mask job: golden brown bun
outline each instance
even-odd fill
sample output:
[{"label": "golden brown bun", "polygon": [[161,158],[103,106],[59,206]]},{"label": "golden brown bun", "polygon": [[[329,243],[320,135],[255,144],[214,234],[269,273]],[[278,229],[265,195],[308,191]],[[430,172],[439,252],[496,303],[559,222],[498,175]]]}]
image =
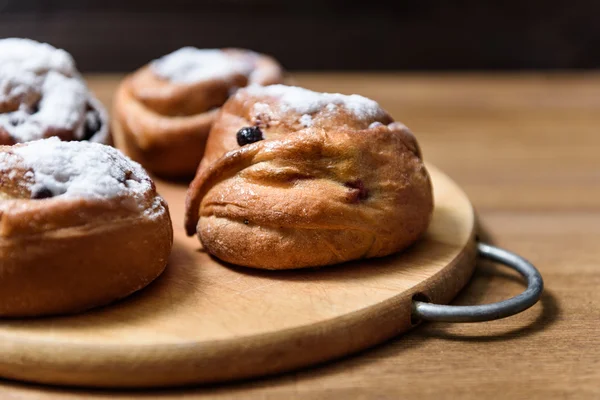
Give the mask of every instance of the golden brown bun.
[{"label": "golden brown bun", "polygon": [[[375,103],[364,98],[314,93],[302,89],[277,86],[241,90],[225,104],[209,136],[205,156],[188,191],[186,217],[186,228],[189,235],[197,233],[204,247],[215,256],[233,264],[268,269],[287,269],[326,265],[362,258],[385,256],[403,249],[419,238],[427,228],[433,208],[432,187],[415,138],[404,125],[397,123]],[[239,147],[235,133],[245,127],[258,127],[265,139]]]},{"label": "golden brown bun", "polygon": [[180,82],[158,75],[151,63],[125,78],[119,87],[115,96],[113,116],[113,128],[116,145],[133,159],[141,163],[145,168],[154,173],[166,177],[184,177],[193,175],[203,155],[206,139],[219,108],[235,89],[252,84],[266,85],[281,82],[283,78],[283,71],[279,64],[271,57],[240,49],[223,49],[222,54],[233,62],[240,63],[248,68],[241,70],[233,70],[215,77],[208,76],[197,80]]},{"label": "golden brown bun", "polygon": [[85,140],[107,144],[111,143],[107,113],[103,106],[88,89],[76,68],[72,57],[63,50],[57,49],[47,44],[39,43],[31,40],[10,38],[0,40],[0,145],[9,145],[52,137],[57,137],[65,141]]},{"label": "golden brown bun", "polygon": [[[73,171],[79,168],[78,164],[68,164],[74,158],[64,157],[69,148],[57,146],[58,141],[47,140],[14,146],[0,146],[0,317],[19,317],[74,313],[113,302],[146,286],[164,270],[172,245],[173,235],[167,204],[157,194],[153,183],[138,165],[126,159],[117,150],[98,144],[80,144],[92,147],[91,152],[103,152],[101,162],[108,163],[116,180],[104,181],[104,176],[93,176],[98,185],[91,181],[92,190],[86,194],[87,185],[81,185]],[[62,172],[55,172],[56,180],[45,186],[43,182],[49,171],[48,164],[40,164],[41,159],[55,156],[60,151],[64,158],[57,158],[64,168]],[[36,146],[36,153],[18,153],[28,146]],[[88,152],[79,160],[97,167],[90,159]],[[90,151],[88,147],[77,147],[74,152]],[[113,193],[107,194],[106,187],[118,189]],[[51,193],[66,190],[63,194]],[[63,143],[69,146],[75,142]]]}]

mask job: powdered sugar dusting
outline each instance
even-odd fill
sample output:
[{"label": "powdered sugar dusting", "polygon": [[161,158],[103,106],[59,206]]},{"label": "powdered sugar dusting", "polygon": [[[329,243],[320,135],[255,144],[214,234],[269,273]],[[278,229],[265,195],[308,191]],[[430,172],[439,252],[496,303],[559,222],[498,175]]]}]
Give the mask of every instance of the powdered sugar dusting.
[{"label": "powdered sugar dusting", "polygon": [[[64,130],[73,132],[74,139],[81,140],[84,136],[84,115],[87,102],[87,89],[84,83],[76,79],[69,78],[50,70],[45,79],[40,80],[41,90],[44,95],[40,98],[37,112],[33,112],[28,105],[22,103],[19,109],[13,112],[0,114],[0,126],[19,142],[26,142],[42,138],[44,131],[52,130],[59,131]],[[26,86],[32,82],[24,82]]]},{"label": "powdered sugar dusting", "polygon": [[78,74],[72,57],[63,50],[57,49],[49,45],[25,39],[13,39],[0,39],[0,130],[4,131],[17,142],[25,142],[40,139],[47,135],[60,134],[68,136],[74,140],[83,140],[85,135],[86,109],[91,97],[85,84]]},{"label": "powdered sugar dusting", "polygon": [[313,123],[311,115],[307,114],[303,114],[300,118],[300,120],[299,120],[302,126],[307,127],[308,127],[312,126],[312,122]]},{"label": "powdered sugar dusting", "polygon": [[[122,196],[133,199],[139,206],[146,192],[152,189],[152,182],[140,165],[132,161],[114,148],[100,144],[88,142],[62,142],[57,137],[31,142],[25,145],[12,147],[10,151],[20,157],[25,167],[32,170],[34,184],[30,188],[32,192],[44,189],[49,191],[55,196],[61,196],[65,198],[85,198],[98,199],[113,198]],[[10,171],[14,166],[14,159],[7,157],[7,153],[0,153],[5,156],[0,158],[0,171]]]},{"label": "powdered sugar dusting", "polygon": [[320,93],[297,87],[281,85],[274,85],[263,87],[256,85],[252,85],[245,89],[252,95],[272,97],[278,99],[284,112],[290,111],[305,115],[309,115],[324,109],[328,111],[333,111],[338,107],[342,107],[359,119],[365,119],[381,117],[385,115],[385,111],[381,108],[377,102],[359,95],[345,95],[337,93]]},{"label": "powdered sugar dusting", "polygon": [[22,71],[28,71],[37,74],[43,74],[51,70],[57,71],[64,75],[71,76],[77,75],[75,64],[71,56],[65,51],[44,43],[39,43],[29,39],[10,38],[0,40],[0,66],[3,68],[13,65],[18,67]]},{"label": "powdered sugar dusting", "polygon": [[248,76],[252,71],[253,67],[253,63],[246,58],[230,54],[218,49],[199,49],[192,47],[184,47],[178,50],[152,62],[151,67],[156,74],[161,77],[177,83],[192,83],[204,80],[226,78],[235,74],[242,74]]},{"label": "powdered sugar dusting", "polygon": [[271,108],[268,104],[261,102],[257,102],[253,104],[252,112],[255,114],[264,114],[269,115],[271,112]]}]

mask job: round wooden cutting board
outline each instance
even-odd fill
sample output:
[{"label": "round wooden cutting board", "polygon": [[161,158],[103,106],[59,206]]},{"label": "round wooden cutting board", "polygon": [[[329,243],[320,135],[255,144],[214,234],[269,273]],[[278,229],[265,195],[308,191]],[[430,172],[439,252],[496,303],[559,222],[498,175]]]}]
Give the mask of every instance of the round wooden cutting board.
[{"label": "round wooden cutting board", "polygon": [[169,203],[175,228],[175,243],[168,267],[162,276],[145,289],[118,303],[77,316],[21,320],[0,320],[0,377],[51,384],[102,387],[153,387],[222,381],[271,374],[317,363],[367,348],[411,328],[411,298],[419,292],[437,303],[448,303],[469,280],[475,263],[474,214],[467,197],[449,178],[429,165],[434,185],[436,205],[431,226],[423,239],[403,253],[379,259],[364,260],[317,269],[275,272],[254,270],[224,264],[204,253],[196,238],[186,238],[182,226],[186,186],[158,182],[159,190]]}]

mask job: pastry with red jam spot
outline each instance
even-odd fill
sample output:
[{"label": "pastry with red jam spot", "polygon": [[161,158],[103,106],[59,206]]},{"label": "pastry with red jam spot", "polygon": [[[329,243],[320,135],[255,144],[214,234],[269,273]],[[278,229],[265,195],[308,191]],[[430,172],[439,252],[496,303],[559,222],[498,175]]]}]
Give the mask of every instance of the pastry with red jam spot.
[{"label": "pastry with red jam spot", "polygon": [[362,258],[382,257],[402,250],[416,241],[427,229],[433,210],[432,187],[416,138],[405,126],[397,122],[374,101],[361,96],[313,92],[302,88],[279,85],[241,89],[225,103],[210,132],[204,157],[187,194],[185,226],[189,235],[197,235],[206,250],[224,261],[243,266],[266,269],[291,269],[329,265]]}]

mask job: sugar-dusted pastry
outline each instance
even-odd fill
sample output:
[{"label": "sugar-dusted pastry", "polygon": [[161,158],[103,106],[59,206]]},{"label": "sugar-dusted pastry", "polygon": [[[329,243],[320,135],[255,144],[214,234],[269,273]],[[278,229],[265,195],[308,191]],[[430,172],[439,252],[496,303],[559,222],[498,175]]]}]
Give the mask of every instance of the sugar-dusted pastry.
[{"label": "sugar-dusted pastry", "polygon": [[286,269],[328,265],[356,259],[383,256],[402,250],[418,239],[427,229],[433,207],[432,188],[416,139],[404,125],[395,122],[376,102],[358,95],[319,93],[296,87],[274,85],[266,87],[251,87],[238,91],[224,106],[210,133],[204,158],[188,191],[186,217],[186,228],[189,235],[197,234],[205,249],[222,260],[239,265],[269,269]]},{"label": "sugar-dusted pastry", "polygon": [[87,142],[62,142],[57,137],[11,146],[0,146],[0,317],[16,317],[71,313],[106,304],[130,294],[144,287],[157,277],[164,269],[172,246],[173,234],[167,204],[156,192],[154,184],[141,167],[124,156],[118,150],[105,145]]},{"label": "sugar-dusted pastry", "polygon": [[219,109],[236,89],[252,84],[265,85],[282,82],[283,71],[280,65],[270,57],[247,50],[237,49],[200,49],[185,47],[152,62],[126,78],[120,86],[115,97],[113,127],[116,145],[151,172],[168,177],[193,176],[203,155],[207,136]]},{"label": "sugar-dusted pastry", "polygon": [[65,141],[86,140],[102,143],[110,143],[108,116],[103,106],[90,92],[77,70],[71,56],[63,50],[57,49],[48,44],[40,43],[27,39],[8,38],[0,40],[0,145],[9,145],[56,136]]}]

